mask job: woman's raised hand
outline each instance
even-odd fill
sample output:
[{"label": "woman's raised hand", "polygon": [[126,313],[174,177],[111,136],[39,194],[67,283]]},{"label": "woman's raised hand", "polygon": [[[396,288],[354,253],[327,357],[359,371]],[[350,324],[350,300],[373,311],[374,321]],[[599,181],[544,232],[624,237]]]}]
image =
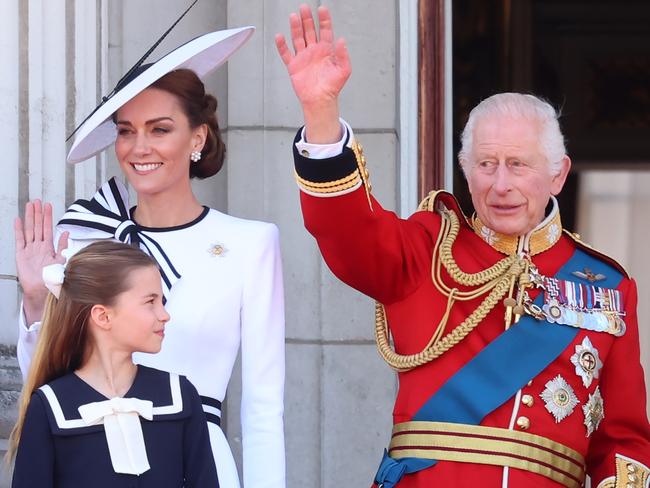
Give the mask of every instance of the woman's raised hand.
[{"label": "woman's raised hand", "polygon": [[340,92],[351,73],[351,66],[345,42],[342,38],[334,41],[331,17],[328,9],[322,6],[318,8],[319,28],[317,32],[310,7],[302,3],[299,14],[292,13],[289,18],[291,37],[294,53],[289,48],[283,34],[277,34],[275,38],[277,49],[287,69],[295,92],[303,109],[309,142],[320,143],[336,142],[340,137],[340,125],[338,119],[338,97]]},{"label": "woman's raised hand", "polygon": [[26,203],[24,221],[19,218],[15,219],[14,227],[15,235],[17,272],[19,281],[23,290],[23,299],[26,318],[28,324],[40,320],[42,316],[47,290],[44,285],[42,277],[42,268],[52,263],[62,263],[66,262],[60,252],[68,246],[68,232],[62,233],[55,253],[53,239],[52,206],[48,203],[43,205],[39,199]]}]

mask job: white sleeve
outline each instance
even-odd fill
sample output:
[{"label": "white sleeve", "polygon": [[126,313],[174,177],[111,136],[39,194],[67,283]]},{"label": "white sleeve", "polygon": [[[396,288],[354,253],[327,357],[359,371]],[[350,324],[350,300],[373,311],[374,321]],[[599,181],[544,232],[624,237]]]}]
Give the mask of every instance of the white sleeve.
[{"label": "white sleeve", "polygon": [[27,375],[35,349],[41,324],[40,321],[27,325],[23,304],[21,300],[18,319],[19,330],[17,346],[17,357],[23,380],[23,384],[27,377]]},{"label": "white sleeve", "polygon": [[[17,346],[17,358],[24,382],[27,377],[32,357],[35,351],[41,325],[40,320],[31,324],[26,324],[26,318],[23,303],[21,300],[18,318],[18,324],[19,330]],[[68,241],[68,248],[74,250],[74,254],[93,241],[76,241],[70,238]],[[54,246],[57,247],[61,232],[56,228],[54,239]]]},{"label": "white sleeve", "polygon": [[337,156],[341,154],[346,141],[352,141],[354,136],[353,132],[349,124],[345,120],[341,119],[340,120],[342,131],[342,137],[338,142],[330,144],[314,144],[308,143],[305,139],[305,128],[303,127],[301,131],[301,139],[296,143],[296,147],[300,154],[311,159],[324,159]]},{"label": "white sleeve", "polygon": [[[17,346],[17,357],[24,383],[27,377],[32,357],[35,351],[36,346],[41,325],[40,321],[29,324],[27,324],[23,301],[21,301],[18,318],[18,324],[19,330]],[[61,232],[56,228],[53,240],[55,250],[61,236]]]},{"label": "white sleeve", "polygon": [[283,421],[285,358],[284,313],[284,299],[281,261],[278,230],[276,225],[266,224],[251,254],[246,272],[241,315],[242,387],[241,415],[243,446],[243,468],[244,488],[285,488],[285,454]]}]

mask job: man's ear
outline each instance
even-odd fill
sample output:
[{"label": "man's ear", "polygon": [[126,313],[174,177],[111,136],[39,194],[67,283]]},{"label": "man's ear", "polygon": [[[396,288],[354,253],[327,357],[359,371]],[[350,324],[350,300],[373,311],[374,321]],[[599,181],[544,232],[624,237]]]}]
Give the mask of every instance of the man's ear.
[{"label": "man's ear", "polygon": [[561,191],[565,183],[569,173],[571,166],[571,161],[569,157],[565,155],[560,162],[561,166],[558,174],[554,176],[551,185],[551,195],[557,196]]},{"label": "man's ear", "polygon": [[100,329],[105,330],[110,330],[112,327],[112,311],[109,307],[99,304],[95,304],[91,309],[90,313],[90,317],[95,325],[97,325]]}]

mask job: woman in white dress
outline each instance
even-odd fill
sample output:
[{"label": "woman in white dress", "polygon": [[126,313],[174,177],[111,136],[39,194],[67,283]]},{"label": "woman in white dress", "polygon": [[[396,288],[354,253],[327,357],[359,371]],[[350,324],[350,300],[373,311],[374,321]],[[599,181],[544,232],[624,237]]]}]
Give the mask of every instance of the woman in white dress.
[{"label": "woman in white dress", "polygon": [[222,166],[225,150],[216,119],[216,98],[206,93],[199,77],[213,70],[252,35],[252,27],[208,34],[183,45],[152,65],[137,67],[80,128],[67,160],[74,163],[91,157],[115,141],[115,151],[122,172],[137,195],[137,205],[130,208],[126,188],[114,178],[104,184],[92,199],[75,201],[58,224],[54,240],[51,229],[51,206],[35,201],[27,204],[24,221],[16,220],[17,268],[24,295],[17,355],[24,375],[27,370],[38,332],[46,292],[40,276],[42,266],[61,261],[60,251],[67,246],[77,251],[95,240],[109,238],[137,245],[157,260],[170,319],[161,353],[134,355],[135,362],[187,376],[201,394],[221,488],[239,487],[239,479],[231,451],[220,426],[221,406],[237,355],[241,347],[242,375],[241,419],[243,442],[243,482],[245,488],[285,487],[283,417],[284,357],[284,316],[283,289],[277,228],[272,224],[236,218],[201,205],[193,194],[189,179],[213,176]]}]

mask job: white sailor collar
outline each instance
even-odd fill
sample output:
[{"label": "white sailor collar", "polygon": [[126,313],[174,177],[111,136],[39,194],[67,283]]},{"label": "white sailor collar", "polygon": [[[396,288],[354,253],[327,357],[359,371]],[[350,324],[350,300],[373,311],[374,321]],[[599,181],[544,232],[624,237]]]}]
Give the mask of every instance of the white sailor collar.
[{"label": "white sailor collar", "polygon": [[[96,402],[102,402],[108,399],[85,382],[74,373],[70,373],[39,388],[35,393],[40,395],[45,405],[52,434],[63,436],[77,435],[105,430],[102,424],[89,426],[82,420],[78,407]],[[183,393],[184,389],[182,383],[188,383],[186,379],[178,375],[139,365],[133,384],[124,397],[151,401],[153,405],[153,417],[151,421],[184,419],[191,415],[191,407]]]}]

